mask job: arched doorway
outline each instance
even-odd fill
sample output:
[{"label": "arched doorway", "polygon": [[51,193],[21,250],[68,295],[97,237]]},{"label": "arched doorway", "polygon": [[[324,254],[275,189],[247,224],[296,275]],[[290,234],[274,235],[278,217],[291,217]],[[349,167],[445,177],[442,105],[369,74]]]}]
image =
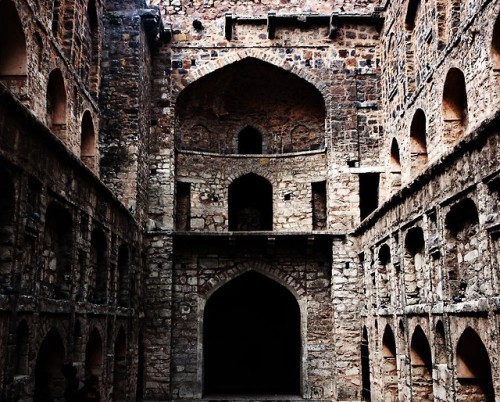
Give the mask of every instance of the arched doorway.
[{"label": "arched doorway", "polygon": [[224,286],[211,296],[206,305],[204,316],[203,344],[204,348],[204,394],[229,395],[298,395],[300,391],[300,362],[301,358],[300,309],[294,296],[284,287],[272,280],[258,273],[251,271],[240,276]]},{"label": "arched doorway", "polygon": [[65,387],[65,382],[63,374],[61,370],[64,362],[65,352],[63,342],[57,330],[52,328],[45,337],[41,345],[36,359],[35,372],[35,382],[33,400],[35,402],[40,401],[57,400],[61,400]]}]

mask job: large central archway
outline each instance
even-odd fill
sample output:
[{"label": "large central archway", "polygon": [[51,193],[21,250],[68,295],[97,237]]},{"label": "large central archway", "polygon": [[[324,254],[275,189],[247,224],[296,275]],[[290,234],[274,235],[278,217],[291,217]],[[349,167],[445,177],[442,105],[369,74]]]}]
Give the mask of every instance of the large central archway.
[{"label": "large central archway", "polygon": [[204,315],[204,395],[300,395],[301,340],[300,335],[300,309],[294,296],[284,287],[270,279],[254,271],[250,271],[233,280],[214,293],[207,303]]}]

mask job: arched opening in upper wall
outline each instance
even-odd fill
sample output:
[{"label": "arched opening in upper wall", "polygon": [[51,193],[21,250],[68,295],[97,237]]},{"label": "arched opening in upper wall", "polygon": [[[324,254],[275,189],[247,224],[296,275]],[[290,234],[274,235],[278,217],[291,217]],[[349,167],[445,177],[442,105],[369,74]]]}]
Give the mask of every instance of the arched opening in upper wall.
[{"label": "arched opening in upper wall", "polygon": [[85,33],[87,41],[86,45],[88,48],[87,54],[88,72],[88,80],[90,92],[95,96],[97,95],[99,83],[99,29],[98,14],[95,0],[89,0],[87,8],[86,17]]},{"label": "arched opening in upper wall", "polygon": [[410,31],[412,31],[415,27],[416,20],[421,4],[420,0],[410,0],[408,4],[407,12],[405,20],[405,28]]},{"label": "arched opening in upper wall", "polygon": [[[320,91],[311,83],[290,72],[266,62],[249,57],[223,67],[199,79],[188,86],[179,94],[176,104],[176,113],[178,124],[176,130],[176,146],[181,149],[202,150],[224,153],[238,153],[238,136],[242,127],[248,126],[259,127],[262,133],[262,143],[266,145],[264,153],[282,153],[282,137],[299,125],[306,127],[310,130],[309,135],[302,135],[305,140],[301,142],[300,149],[293,149],[293,152],[318,149],[324,147],[326,109],[325,100]],[[221,140],[205,143],[192,134],[190,130],[194,125],[206,127],[209,132],[220,133]]]},{"label": "arched opening in upper wall", "polygon": [[465,77],[462,71],[456,68],[451,68],[448,72],[445,82],[443,92],[442,112],[445,125],[445,139],[447,143],[452,143],[460,138],[463,134],[467,125],[468,107],[466,87]]},{"label": "arched opening in upper wall", "polygon": [[277,282],[255,271],[249,271],[232,280],[215,291],[207,302],[204,314],[203,328],[204,380],[204,395],[299,395],[301,391],[301,324],[299,304],[293,294],[286,288]]},{"label": "arched opening in upper wall", "polygon": [[496,69],[500,69],[500,15],[499,15],[496,20],[493,30],[493,34],[492,39],[491,48],[493,63],[493,67]]},{"label": "arched opening in upper wall", "polygon": [[428,162],[427,143],[427,126],[425,114],[422,109],[417,109],[412,120],[410,128],[410,141],[411,163],[411,172],[413,176],[426,168]]},{"label": "arched opening in upper wall", "polygon": [[228,201],[229,207],[229,231],[236,231],[272,230],[273,222],[273,199],[272,186],[270,182],[264,178],[252,173],[250,173],[235,180],[229,187]]},{"label": "arched opening in upper wall", "polygon": [[495,394],[493,385],[490,358],[483,342],[478,334],[472,328],[468,327],[462,334],[458,342],[456,352],[456,365],[457,377],[459,385],[457,392],[457,401],[468,401],[472,400],[491,401],[495,401]]},{"label": "arched opening in upper wall", "polygon": [[241,130],[238,135],[238,154],[261,154],[263,150],[262,138],[262,134],[256,129],[250,126],[248,126]]},{"label": "arched opening in upper wall", "polygon": [[60,69],[55,69],[50,73],[47,88],[47,96],[46,100],[47,118],[48,127],[60,138],[64,138],[66,130],[66,120],[67,98],[64,79]]},{"label": "arched opening in upper wall", "polygon": [[401,168],[400,149],[398,141],[394,137],[391,144],[390,155],[390,183],[391,193],[395,192],[401,188]]},{"label": "arched opening in upper wall", "polygon": [[87,110],[84,114],[82,119],[81,128],[81,157],[82,161],[89,169],[94,170],[96,166],[95,167],[96,157],[96,139],[94,125],[91,113]]},{"label": "arched opening in upper wall", "polygon": [[0,3],[0,80],[15,93],[19,95],[24,87],[27,73],[27,54],[26,39],[20,19],[15,6],[14,2],[7,0]]}]

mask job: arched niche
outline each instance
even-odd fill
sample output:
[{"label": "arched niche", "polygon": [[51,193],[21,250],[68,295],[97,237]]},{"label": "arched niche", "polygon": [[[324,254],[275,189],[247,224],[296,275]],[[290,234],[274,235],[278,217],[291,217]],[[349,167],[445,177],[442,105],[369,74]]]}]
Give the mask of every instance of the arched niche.
[{"label": "arched niche", "polygon": [[103,350],[103,344],[101,336],[97,328],[94,327],[90,333],[86,346],[85,351],[85,374],[86,378],[90,378],[91,376],[95,376],[99,379],[101,378],[103,370],[103,363],[104,359]]},{"label": "arched niche", "polygon": [[459,386],[457,390],[457,401],[462,402],[473,400],[492,401],[496,400],[493,386],[490,359],[487,351],[479,335],[472,328],[467,327],[461,336],[457,344],[456,355],[456,373]]},{"label": "arched niche", "polygon": [[467,125],[468,107],[467,95],[465,78],[463,72],[457,68],[451,68],[448,72],[446,78],[443,91],[442,110],[445,127],[445,142],[452,143],[460,138],[463,134]]},{"label": "arched niche", "polygon": [[35,371],[35,380],[33,401],[62,400],[65,387],[65,381],[64,376],[61,370],[64,364],[65,352],[64,344],[60,335],[56,329],[52,328],[47,334],[41,344],[36,358]]},{"label": "arched niche", "polygon": [[16,94],[20,95],[24,87],[27,73],[27,54],[26,39],[20,19],[14,2],[9,0],[5,0],[0,3],[0,80]]},{"label": "arched niche", "polygon": [[410,131],[410,140],[411,162],[411,172],[413,176],[424,170],[428,163],[427,140],[427,123],[425,114],[422,109],[417,109],[412,120]]},{"label": "arched niche", "polygon": [[93,170],[96,168],[95,161],[96,163],[96,139],[94,125],[91,113],[89,111],[85,111],[82,119],[81,126],[81,138],[80,143],[81,147],[80,150],[81,158],[84,164],[88,167]]},{"label": "arched niche", "polygon": [[229,231],[235,231],[272,230],[273,222],[273,195],[271,183],[267,180],[260,176],[250,173],[239,178],[233,181],[229,187],[228,197],[229,211]]},{"label": "arched niche", "polygon": [[[221,68],[191,83],[179,94],[176,104],[176,114],[178,125],[176,131],[176,144],[178,148],[184,149],[228,153],[238,153],[238,135],[242,127],[251,125],[261,130],[263,144],[266,144],[265,153],[291,152],[292,146],[282,151],[282,136],[292,132],[295,127],[299,125],[306,127],[314,134],[300,142],[300,150],[294,145],[293,151],[320,149],[324,145],[326,110],[325,100],[322,94],[314,85],[292,73],[256,58],[249,57]],[[196,125],[204,126],[209,133],[227,133],[220,143],[213,141],[198,142],[192,135],[190,128]]]},{"label": "arched niche", "polygon": [[394,334],[389,324],[387,324],[384,330],[382,341],[382,368],[384,395],[384,400],[389,401],[398,401],[398,376],[397,371],[396,348],[396,344]]},{"label": "arched niche", "polygon": [[250,271],[241,275],[219,288],[207,301],[203,318],[203,391],[205,395],[299,395],[301,391],[300,381],[301,375],[301,329],[300,310],[296,299],[288,289],[267,277],[254,271]]},{"label": "arched niche", "polygon": [[432,366],[432,356],[430,346],[427,338],[421,327],[418,325],[415,329],[411,341],[410,349],[411,363],[412,387],[412,393],[414,400],[423,401],[433,401]]},{"label": "arched niche", "polygon": [[66,131],[66,120],[67,98],[64,79],[60,69],[55,69],[50,73],[47,88],[47,97],[46,101],[47,113],[47,119],[48,127],[59,137],[64,138]]},{"label": "arched niche", "polygon": [[238,137],[238,154],[263,154],[262,134],[256,129],[250,126],[247,126],[239,132]]}]

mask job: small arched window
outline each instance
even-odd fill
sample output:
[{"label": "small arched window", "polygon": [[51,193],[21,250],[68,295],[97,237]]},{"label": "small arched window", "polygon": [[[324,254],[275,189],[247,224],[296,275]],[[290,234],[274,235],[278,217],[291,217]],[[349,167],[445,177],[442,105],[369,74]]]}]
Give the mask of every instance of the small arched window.
[{"label": "small arched window", "polygon": [[413,118],[410,129],[411,164],[411,170],[413,175],[414,175],[421,171],[426,167],[428,160],[427,148],[426,119],[425,113],[421,109],[417,109]]},{"label": "small arched window", "polygon": [[96,143],[94,125],[90,112],[86,111],[83,116],[82,120],[81,129],[81,158],[84,164],[91,169],[95,169],[96,149]]},{"label": "small arched window", "polygon": [[14,2],[7,0],[0,3],[0,80],[6,85],[15,93],[20,95],[24,86],[27,72],[27,55],[26,40],[21,21],[17,12]]},{"label": "small arched window", "polygon": [[60,69],[54,69],[51,73],[49,77],[47,89],[47,97],[46,101],[47,105],[47,120],[48,126],[58,137],[63,138],[66,131],[66,118],[67,98],[65,85],[63,76]]},{"label": "small arched window", "polygon": [[445,122],[446,140],[451,143],[458,139],[463,135],[467,122],[468,107],[466,87],[465,78],[461,70],[452,67],[447,74],[444,86],[443,95],[442,109],[444,121]]},{"label": "small arched window", "polygon": [[262,136],[259,131],[252,127],[245,127],[238,135],[238,154],[262,154],[263,147],[262,146]]}]

